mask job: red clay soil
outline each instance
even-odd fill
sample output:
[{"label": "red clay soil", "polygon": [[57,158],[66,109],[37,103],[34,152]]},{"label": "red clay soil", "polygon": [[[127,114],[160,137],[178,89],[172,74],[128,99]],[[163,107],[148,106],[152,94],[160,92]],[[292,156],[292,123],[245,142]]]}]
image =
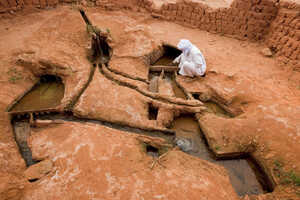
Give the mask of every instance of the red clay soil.
[{"label": "red clay soil", "polygon": [[[24,1],[24,5],[19,12],[8,12],[20,4],[11,7],[13,0],[7,5],[1,2],[0,8],[6,8],[2,16],[0,30],[0,79],[2,88],[0,94],[1,121],[0,148],[0,199],[195,199],[200,198],[213,200],[222,199],[299,199],[300,159],[300,72],[298,68],[300,48],[298,34],[299,15],[293,18],[297,26],[292,25],[282,18],[289,18],[289,14],[298,12],[297,2],[286,4],[286,0],[270,6],[270,12],[277,11],[269,18],[261,17],[268,21],[268,25],[249,22],[247,39],[260,41],[253,42],[232,38],[244,36],[240,30],[236,33],[206,30],[223,34],[217,34],[199,30],[203,28],[175,19],[176,23],[165,18],[180,2],[168,1],[172,6],[160,5],[137,0],[139,8],[132,1],[116,6],[116,1],[106,1],[98,8],[86,8],[87,14],[93,23],[104,30],[108,28],[112,36],[114,53],[110,63],[112,69],[140,79],[148,79],[148,63],[154,51],[158,51],[163,43],[175,46],[182,37],[188,39],[201,50],[207,61],[207,77],[194,79],[178,76],[176,80],[189,94],[197,94],[202,101],[212,101],[220,105],[231,114],[232,118],[223,118],[204,111],[202,105],[195,104],[196,100],[184,100],[175,98],[167,83],[160,81],[158,94],[145,94],[136,89],[147,90],[147,83],[110,72],[113,76],[114,80],[107,74],[97,68],[90,83],[88,82],[92,67],[86,56],[90,43],[84,22],[73,5],[59,6],[55,9],[39,10],[27,7],[35,1]],[[259,195],[238,197],[229,181],[228,174],[224,168],[184,153],[176,149],[169,148],[166,155],[152,167],[155,159],[145,153],[145,145],[136,134],[89,123],[66,122],[32,129],[29,142],[34,158],[43,161],[27,169],[17,147],[11,125],[11,117],[5,110],[20,96],[24,94],[43,74],[53,74],[61,77],[65,85],[65,95],[60,106],[56,109],[61,111],[69,105],[76,104],[71,109],[80,117],[98,119],[141,128],[166,129],[175,116],[185,112],[197,112],[197,119],[211,149],[219,156],[237,153],[250,153],[261,165],[276,185],[273,192]],[[200,0],[184,6],[200,5],[211,11],[229,12],[235,17],[234,11],[245,5],[238,1],[224,1],[218,8],[205,4]],[[149,102],[159,107],[158,120],[149,120],[147,115]],[[272,47],[274,57],[265,57],[259,52],[266,47]],[[166,141],[150,137],[146,141],[165,146]],[[269,1],[257,1],[259,5],[251,4],[256,8]],[[243,11],[239,15],[253,16],[251,8],[248,14]],[[87,86],[77,103],[76,99],[86,85]],[[281,36],[281,28],[290,33]],[[127,11],[128,7],[140,12]],[[278,37],[288,38],[285,43]],[[35,177],[39,179],[34,182],[28,182]],[[236,30],[235,25],[229,29]]]}]

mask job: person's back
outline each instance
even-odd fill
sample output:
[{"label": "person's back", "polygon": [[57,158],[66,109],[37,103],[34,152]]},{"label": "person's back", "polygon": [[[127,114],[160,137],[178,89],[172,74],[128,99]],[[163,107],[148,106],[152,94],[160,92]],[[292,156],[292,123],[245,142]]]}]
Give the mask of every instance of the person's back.
[{"label": "person's back", "polygon": [[180,74],[184,76],[191,76],[189,77],[198,76],[205,76],[206,68],[206,63],[204,58],[200,50],[194,45],[187,40],[180,40],[178,47],[183,53],[174,60],[174,62],[180,62],[179,65],[180,70],[179,73]]}]

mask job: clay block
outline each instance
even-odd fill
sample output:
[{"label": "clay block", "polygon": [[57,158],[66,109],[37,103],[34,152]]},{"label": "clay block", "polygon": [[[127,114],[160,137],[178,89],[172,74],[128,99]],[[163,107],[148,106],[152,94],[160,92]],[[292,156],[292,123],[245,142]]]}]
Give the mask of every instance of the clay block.
[{"label": "clay block", "polygon": [[9,4],[7,0],[1,0],[0,3],[0,8],[8,8],[9,6]]},{"label": "clay block", "polygon": [[37,6],[38,5],[40,4],[39,0],[32,0],[32,4]]},{"label": "clay block", "polygon": [[177,16],[183,17],[182,16],[183,13],[182,10],[178,10],[177,12]]},{"label": "clay block", "polygon": [[16,0],[8,0],[9,6],[10,7],[15,7],[17,5]]},{"label": "clay block", "polygon": [[182,11],[184,7],[184,6],[180,4],[178,5],[177,6],[178,10]]},{"label": "clay block", "polygon": [[17,0],[18,2],[18,6],[16,6],[20,9],[24,7],[24,0]]},{"label": "clay block", "polygon": [[27,5],[32,5],[33,4],[32,0],[24,0],[24,4]]},{"label": "clay block", "polygon": [[47,5],[46,0],[40,0],[40,4],[41,8],[45,8]]}]

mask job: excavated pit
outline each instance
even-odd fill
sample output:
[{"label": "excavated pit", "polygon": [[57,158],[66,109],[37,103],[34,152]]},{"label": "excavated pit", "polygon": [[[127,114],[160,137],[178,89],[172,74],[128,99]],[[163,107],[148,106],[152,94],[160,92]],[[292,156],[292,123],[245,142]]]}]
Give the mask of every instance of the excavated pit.
[{"label": "excavated pit", "polygon": [[[220,117],[229,118],[235,117],[234,116],[233,114],[226,111],[222,106],[215,102],[211,100],[207,100],[209,101],[202,101],[207,109],[206,111],[214,114]],[[200,100],[199,95],[200,94],[194,93],[192,95],[194,99]]]},{"label": "excavated pit", "polygon": [[8,111],[11,112],[19,112],[36,110],[43,110],[47,109],[54,108],[59,105],[61,101],[64,96],[64,89],[65,91],[64,85],[61,78],[57,76],[51,75],[45,75],[41,76],[39,81],[12,106]]},{"label": "excavated pit", "polygon": [[174,120],[171,126],[172,130],[176,131],[176,137],[175,142],[178,147],[184,152],[191,155],[208,161],[223,166],[227,170],[232,184],[235,190],[239,196],[250,195],[256,195],[274,191],[267,177],[262,170],[258,165],[253,158],[247,155],[240,156],[236,158],[233,157],[225,160],[221,159],[217,159],[216,157],[209,148],[203,133],[202,133],[197,121],[193,115],[186,114],[178,117]]},{"label": "excavated pit", "polygon": [[158,112],[158,108],[154,106],[152,105],[154,104],[149,103],[148,106],[148,116],[149,120],[157,120]]},{"label": "excavated pit", "polygon": [[[183,99],[187,99],[187,95],[180,86],[176,83],[175,78],[175,74],[171,72],[164,72],[164,76],[162,78],[170,83],[172,87],[175,97]],[[158,84],[160,75],[161,72],[155,72],[150,70],[148,74],[150,84],[149,85],[149,91],[154,92],[158,92],[159,82]]]},{"label": "excavated pit", "polygon": [[32,159],[32,154],[31,150],[28,145],[27,141],[30,136],[30,125],[27,118],[19,119],[13,118],[11,122],[13,127],[14,136],[19,149],[20,153],[23,158],[25,162],[27,167],[37,163],[39,161]]},{"label": "excavated pit", "polygon": [[146,150],[147,154],[153,157],[159,157],[159,149],[151,145],[147,144],[146,145]]},{"label": "excavated pit", "polygon": [[[206,141],[206,139],[193,115],[183,115],[175,119],[171,129],[176,131],[176,137],[174,136],[174,132],[150,130],[151,131],[133,127],[127,126],[123,124],[117,124],[100,120],[78,118],[74,116],[72,112],[66,113],[50,113],[40,112],[43,110],[56,107],[60,102],[64,95],[64,87],[61,80],[57,79],[53,82],[61,82],[62,85],[58,84],[55,87],[48,78],[52,79],[48,77],[46,80],[40,82],[35,85],[18,100],[9,110],[13,115],[11,123],[12,123],[15,139],[18,145],[21,154],[25,161],[27,166],[29,166],[38,162],[32,158],[32,154],[30,148],[28,147],[27,140],[30,135],[30,118],[46,120],[46,119],[55,120],[59,119],[65,121],[85,123],[93,123],[128,132],[154,137],[160,137],[164,138],[172,144],[175,141],[182,151],[193,156],[218,164],[226,168],[230,177],[230,180],[235,190],[240,196],[249,195],[255,195],[273,191],[274,186],[270,186],[269,181],[263,170],[252,156],[244,154],[237,157],[227,158],[224,160],[221,158],[217,159],[210,149]],[[245,14],[243,6],[249,3],[240,1],[229,8],[222,9],[215,11],[208,11],[205,7],[204,12],[205,16],[198,16],[198,13],[193,12],[191,16],[192,20],[187,20],[185,16],[173,16],[173,13],[178,15],[182,12],[173,12],[176,5],[175,10],[177,10],[178,5],[171,4],[167,6],[162,6],[161,12],[162,16],[167,16],[166,19],[172,21],[176,21],[180,24],[186,24],[191,25],[195,28],[199,28],[205,30],[236,36],[261,39],[269,29],[269,25],[275,16],[272,15],[270,19],[264,20],[270,16],[266,15],[263,15],[271,9],[264,9],[253,7],[261,4],[264,6],[265,1],[259,1],[250,3],[252,7],[248,8]],[[172,85],[173,92],[175,97],[183,99],[199,99],[199,96],[185,92],[186,87],[182,88],[176,81],[176,77],[174,72],[178,68],[171,63],[181,52],[172,46],[170,45],[163,45],[162,53],[158,59],[154,58],[150,62],[152,66],[157,68],[150,68],[149,73],[149,78],[150,82],[149,87],[149,91],[159,93],[159,86],[158,82],[161,72],[164,71],[163,79]],[[234,57],[226,50],[231,48],[232,41],[224,41],[224,49],[220,48],[219,40],[223,42],[223,38],[209,36],[208,38],[202,37],[206,35],[202,35],[191,34],[187,36],[199,44],[203,45],[203,40],[197,38],[204,38],[210,43],[208,47],[204,45],[203,47],[207,54],[207,58],[210,58],[210,62],[215,66],[220,65],[211,70],[221,71],[220,73],[227,73],[228,71],[222,69],[227,63],[223,64],[211,61],[214,59],[218,60],[227,53],[229,56]],[[296,46],[289,41],[282,49],[282,41],[281,36],[277,37],[278,32],[282,33],[282,26],[285,25],[290,31],[296,26],[289,26],[290,20],[283,20],[281,19],[287,15],[277,17],[277,21],[281,21],[273,26],[277,31],[270,31],[272,37],[270,43],[275,46],[270,47],[272,51],[274,49],[287,58],[294,56],[297,61],[297,51],[289,52],[291,46]],[[220,103],[214,99],[204,102],[208,112],[212,113],[218,116],[226,118],[230,117],[234,117],[227,108],[227,106]],[[97,60],[96,58],[93,60],[95,64],[93,70],[95,70],[95,66],[100,63],[99,68],[100,71],[101,64],[107,64],[111,56],[109,51],[104,50],[103,57]],[[93,77],[94,71],[91,72],[90,77],[85,86],[77,95],[78,95],[69,107],[71,112],[73,107],[78,101],[80,97],[85,91]],[[145,148],[147,155],[154,157],[159,157],[159,153],[160,149],[150,145],[146,145]],[[277,151],[273,152],[275,146],[270,146],[270,152],[266,152],[261,149],[263,158],[269,157],[270,162],[277,158]],[[151,104],[148,104],[149,118],[151,120],[156,120],[159,108],[155,107]],[[275,138],[277,136],[271,134],[277,127],[269,130],[263,125],[256,127],[265,131],[264,135],[270,135]],[[251,55],[252,51],[250,48],[246,51],[235,51],[242,55],[247,53],[248,57],[256,61]],[[237,76],[243,78],[242,71],[235,70],[235,65],[230,66],[230,72],[236,72]],[[290,119],[289,116],[283,116],[280,118],[274,114],[265,112],[266,116],[277,117],[276,119]],[[198,22],[200,17],[204,21],[209,21],[209,26],[206,27],[206,22],[199,25],[194,23]],[[290,41],[296,41],[297,34],[289,34]],[[258,74],[258,79],[253,79],[253,82],[263,80],[262,72]],[[285,152],[285,148],[277,150],[291,155],[294,151],[289,152]],[[186,33],[183,31],[182,33],[174,31],[177,35],[173,36],[174,38]],[[68,35],[65,39],[71,39],[79,43],[77,38],[73,38]],[[242,65],[246,72],[252,66]],[[140,79],[136,76],[134,80],[141,80],[146,83],[149,82],[145,79]],[[280,112],[283,111],[278,108],[278,111],[275,105],[272,109],[276,111]],[[240,16],[239,23],[235,23],[234,19],[239,19],[235,16]],[[278,96],[286,94],[280,90],[278,92]],[[271,73],[272,79],[274,76],[274,82],[279,79],[272,74]],[[214,1],[206,4],[218,4],[218,1]],[[208,50],[209,48],[216,50],[215,54]],[[196,7],[192,5],[185,5],[185,8]],[[134,32],[136,38],[138,37],[141,31],[138,31],[139,33]],[[264,98],[258,97],[259,102],[263,102]],[[124,48],[131,48],[131,46],[124,44]],[[250,198],[260,198],[260,196],[256,197],[245,197],[245,199]],[[264,63],[262,59],[257,58],[260,63]],[[284,131],[278,131],[277,137],[279,133],[283,135]],[[163,33],[169,37],[166,32],[172,29],[168,29]],[[31,179],[30,182],[34,182],[39,179]],[[144,38],[138,41],[143,44]],[[258,120],[262,120],[261,116],[257,116]],[[265,109],[268,111],[269,108],[265,107],[259,107]],[[217,184],[213,186],[218,190],[218,185]],[[58,89],[63,87],[62,92],[56,92],[62,89]],[[260,89],[257,89],[256,93],[260,93]],[[231,33],[232,30],[237,30],[235,33]],[[263,86],[267,83],[264,82],[260,84]],[[253,84],[254,90],[258,87]],[[268,8],[273,6],[266,6],[262,8]],[[230,12],[238,10],[243,12]],[[249,91],[249,96],[254,94]],[[293,120],[288,121],[293,125]],[[263,163],[269,165],[266,167],[270,168],[269,163]],[[212,17],[212,21],[206,20]],[[149,26],[155,30],[155,26]],[[251,72],[248,78],[251,80]],[[267,138],[261,138],[268,142]],[[215,146],[216,150],[221,147]],[[276,189],[274,195],[278,194]],[[253,8],[258,9],[257,13]],[[126,28],[122,27],[122,29],[131,30]],[[267,22],[265,23],[255,23],[257,22]],[[43,86],[44,82],[49,82]],[[274,143],[279,141],[277,138]],[[262,146],[265,145],[258,141]],[[142,1],[146,4],[148,1]],[[10,43],[8,40],[8,45],[12,45]],[[247,43],[241,43],[241,46],[245,44]],[[284,89],[285,85],[281,83]],[[232,27],[227,28],[230,24]],[[41,101],[44,97],[46,100]],[[150,7],[151,12],[154,11]],[[182,19],[182,21],[178,21],[178,19]],[[220,20],[223,24],[219,24]],[[238,26],[242,30],[238,30]],[[222,27],[222,31],[218,29]],[[171,37],[170,41],[174,41]],[[238,61],[246,61],[242,59]],[[117,74],[123,76],[125,74]],[[267,95],[267,91],[266,93],[261,95]],[[286,146],[290,146],[288,142]],[[293,162],[292,158],[289,162]],[[66,185],[71,188],[73,186]],[[263,194],[261,198],[265,198]],[[203,191],[200,191],[201,196]],[[228,17],[227,13],[231,15]],[[124,42],[127,38],[125,36]],[[267,87],[266,91],[270,89]],[[272,126],[276,123],[270,124]],[[37,111],[36,113],[31,111]],[[295,138],[293,141],[297,141]],[[133,43],[132,39],[130,42]],[[217,18],[215,23],[215,18]],[[227,19],[229,23],[226,22]]]},{"label": "excavated pit", "polygon": [[184,99],[188,99],[188,95],[184,92],[183,88],[176,82],[176,74],[175,74],[178,68],[176,64],[173,63],[173,60],[181,54],[182,52],[178,49],[170,45],[166,44],[162,46],[162,52],[159,54],[163,54],[160,57],[156,58],[153,55],[151,62],[150,60],[150,64],[154,67],[150,67],[148,75],[148,79],[150,83],[149,86],[149,91],[154,92],[158,92],[159,82],[158,84],[160,74],[163,73],[163,75],[161,78],[171,83],[172,87],[175,97]]},{"label": "excavated pit", "polygon": [[172,61],[182,53],[180,50],[170,45],[165,44],[164,46],[163,44],[163,54],[158,60],[154,61],[155,62],[151,65],[156,65],[171,66],[173,65]]}]

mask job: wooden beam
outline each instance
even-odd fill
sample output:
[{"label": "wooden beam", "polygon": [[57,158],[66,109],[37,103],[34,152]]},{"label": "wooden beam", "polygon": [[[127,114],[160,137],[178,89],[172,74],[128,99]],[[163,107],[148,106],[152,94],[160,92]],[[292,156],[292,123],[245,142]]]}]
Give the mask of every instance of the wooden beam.
[{"label": "wooden beam", "polygon": [[171,72],[176,71],[179,69],[177,66],[168,66],[160,65],[156,65],[154,66],[150,66],[150,71],[159,71],[159,72],[163,70],[167,72]]}]

